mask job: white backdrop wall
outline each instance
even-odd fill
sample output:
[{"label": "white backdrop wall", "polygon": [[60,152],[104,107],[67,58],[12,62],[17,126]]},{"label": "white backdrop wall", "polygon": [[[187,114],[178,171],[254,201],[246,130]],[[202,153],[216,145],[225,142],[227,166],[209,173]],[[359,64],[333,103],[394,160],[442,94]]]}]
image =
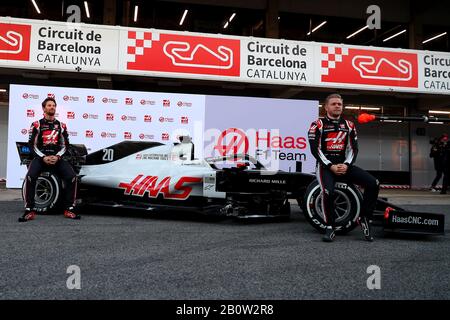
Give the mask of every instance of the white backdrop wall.
[{"label": "white backdrop wall", "polygon": [[[89,153],[125,140],[134,141],[155,141],[165,143],[178,142],[179,135],[191,135],[195,147],[195,157],[216,156],[205,142],[205,131],[208,135],[209,146],[216,146],[223,142],[220,138],[222,131],[238,126],[245,130],[255,128],[259,130],[261,150],[270,152],[271,159],[274,159],[274,151],[301,155],[296,160],[301,163],[302,172],[311,172],[314,166],[315,160],[310,154],[306,136],[310,123],[318,117],[318,101],[272,99],[260,98],[213,96],[182,94],[89,89],[15,85],[10,85],[10,105],[8,125],[7,168],[7,188],[20,188],[27,168],[20,166],[15,141],[28,141],[28,131],[32,122],[43,117],[41,103],[49,95],[57,100],[57,118],[67,124],[70,142],[76,144],[85,144]],[[273,169],[283,169],[287,171],[296,171],[296,162],[286,158],[268,164]],[[270,130],[271,142],[268,148],[261,147],[268,142],[265,141]]]},{"label": "white backdrop wall", "polygon": [[[190,135],[197,146],[202,144],[205,97],[201,95],[195,95],[91,89],[10,85],[10,103],[8,139],[7,188],[19,188],[27,169],[23,166],[19,166],[19,158],[16,150],[15,141],[28,141],[28,131],[32,122],[43,117],[41,103],[47,96],[54,96],[57,102],[57,118],[67,124],[70,142],[77,144],[85,144],[89,153],[125,140],[136,141],[155,141],[164,143],[178,142],[177,137],[181,135]],[[196,157],[202,157],[201,148],[196,148]]]}]

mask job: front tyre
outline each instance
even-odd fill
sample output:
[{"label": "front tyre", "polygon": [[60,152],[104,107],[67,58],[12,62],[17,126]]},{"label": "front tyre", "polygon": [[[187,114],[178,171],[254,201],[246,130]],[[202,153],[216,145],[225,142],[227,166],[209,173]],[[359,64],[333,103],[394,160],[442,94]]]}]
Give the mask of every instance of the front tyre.
[{"label": "front tyre", "polygon": [[[361,210],[362,198],[360,191],[353,185],[341,182],[336,182],[335,185],[334,211],[335,217],[335,230],[340,233],[347,233],[356,227],[356,221],[359,216]],[[322,209],[322,197],[320,185],[316,179],[307,188],[303,200],[302,209],[306,219],[312,226],[324,234],[326,226],[324,222],[324,217]]]},{"label": "front tyre", "polygon": [[[48,212],[58,207],[60,203],[61,193],[62,187],[61,180],[55,175],[51,173],[47,172],[42,172],[38,178],[36,183],[35,196],[35,210],[38,212]],[[22,197],[25,201],[25,180],[22,186]]]}]

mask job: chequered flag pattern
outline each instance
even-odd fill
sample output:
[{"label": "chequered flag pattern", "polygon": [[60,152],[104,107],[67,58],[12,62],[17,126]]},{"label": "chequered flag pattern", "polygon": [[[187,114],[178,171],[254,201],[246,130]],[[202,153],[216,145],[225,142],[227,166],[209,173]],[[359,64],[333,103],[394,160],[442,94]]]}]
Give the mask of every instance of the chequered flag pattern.
[{"label": "chequered flag pattern", "polygon": [[135,62],[137,55],[143,55],[145,48],[152,48],[152,41],[159,41],[159,33],[155,33],[143,31],[128,31],[127,50],[127,62]]},{"label": "chequered flag pattern", "polygon": [[348,48],[334,47],[322,46],[321,49],[321,67],[322,75],[328,75],[329,73],[329,69],[333,69],[336,68],[336,63],[342,61],[342,57],[348,55]]}]

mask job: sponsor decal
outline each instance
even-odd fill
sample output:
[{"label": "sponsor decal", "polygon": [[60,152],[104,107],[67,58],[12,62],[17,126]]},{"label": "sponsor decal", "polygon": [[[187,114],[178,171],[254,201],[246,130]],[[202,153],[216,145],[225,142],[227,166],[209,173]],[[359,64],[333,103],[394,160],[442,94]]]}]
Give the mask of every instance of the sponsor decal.
[{"label": "sponsor decal", "polygon": [[211,75],[240,77],[240,40],[234,39],[218,38],[177,34],[166,34],[157,32],[139,31],[129,31],[128,36],[127,59],[127,70],[153,71]]},{"label": "sponsor decal", "polygon": [[152,120],[152,116],[150,115],[144,115],[144,122],[151,122]]},{"label": "sponsor decal", "polygon": [[23,99],[35,99],[33,100],[39,99],[39,95],[35,94],[23,93],[22,96]]},{"label": "sponsor decal", "polygon": [[83,119],[92,119],[96,120],[98,119],[98,115],[97,114],[93,114],[83,113]]},{"label": "sponsor decal", "polygon": [[68,131],[68,135],[74,137],[78,136],[78,132],[74,131]]},{"label": "sponsor decal", "polygon": [[22,129],[21,131],[22,135],[27,135],[28,133],[28,129]]},{"label": "sponsor decal", "polygon": [[124,139],[128,140],[132,139],[132,133],[130,132],[124,132]]},{"label": "sponsor decal", "polygon": [[170,100],[166,99],[164,99],[163,102],[163,107],[170,107]]},{"label": "sponsor decal", "polygon": [[270,179],[252,178],[254,179],[249,179],[249,183],[264,184],[287,184],[286,180],[274,179]]},{"label": "sponsor decal", "polygon": [[91,130],[86,130],[85,133],[86,138],[93,138],[94,136],[94,132]]},{"label": "sponsor decal", "polygon": [[126,97],[125,100],[125,104],[128,105],[133,105],[133,98]]},{"label": "sponsor decal", "polygon": [[105,103],[111,103],[116,104],[118,103],[118,99],[104,97],[103,99],[102,97],[102,102]]},{"label": "sponsor decal", "polygon": [[27,117],[35,117],[35,111],[32,109],[27,109]]},{"label": "sponsor decal", "polygon": [[175,120],[172,118],[166,117],[162,117],[162,115],[159,119],[159,122],[172,122]]},{"label": "sponsor decal", "polygon": [[189,120],[187,116],[181,116],[180,121],[182,124],[188,124],[189,122]]},{"label": "sponsor decal", "polygon": [[123,115],[122,114],[121,119],[124,121],[136,121],[136,117],[135,116]]},{"label": "sponsor decal", "polygon": [[52,98],[55,99],[55,94],[53,93],[48,93],[47,96],[48,98]]},{"label": "sponsor decal", "polygon": [[114,114],[112,113],[107,113],[106,116],[106,120],[109,121],[114,121]]},{"label": "sponsor decal", "polygon": [[142,133],[140,135],[139,133],[139,138],[142,140],[154,140],[154,135]]},{"label": "sponsor decal", "polygon": [[140,102],[141,105],[155,105],[156,103],[157,102],[153,100],[149,100],[141,99]]},{"label": "sponsor decal", "polygon": [[116,138],[117,136],[117,134],[116,133],[108,132],[102,132],[101,135],[102,138]]},{"label": "sponsor decal", "polygon": [[31,25],[27,25],[7,23],[0,23],[0,59],[3,60],[30,61],[30,51],[31,29]]},{"label": "sponsor decal", "polygon": [[168,141],[170,139],[170,135],[167,133],[162,133],[161,139],[164,141]]},{"label": "sponsor decal", "polygon": [[178,107],[192,107],[192,103],[190,102],[188,102],[178,101],[177,104]]},{"label": "sponsor decal", "polygon": [[[171,182],[172,177],[165,177],[161,178],[157,176],[145,176],[142,173],[134,178],[131,182],[120,182],[118,186],[119,189],[124,189],[124,195],[131,195],[143,197],[146,195],[150,198],[157,198],[160,194],[166,199],[183,200],[187,199],[192,191],[191,184],[197,184],[202,182],[202,178],[198,177],[181,177],[175,182]],[[170,190],[170,185],[174,183],[173,190]]]},{"label": "sponsor decal", "polygon": [[87,96],[87,103],[94,103],[95,101],[95,96]]},{"label": "sponsor decal", "polygon": [[79,101],[79,97],[73,96],[64,95],[63,98],[64,101],[72,101],[77,102]]},{"label": "sponsor decal", "polygon": [[418,59],[416,53],[394,52],[383,50],[370,50],[329,46],[321,46],[321,81],[327,83],[340,83],[370,85],[388,86],[418,88]]},{"label": "sponsor decal", "polygon": [[69,111],[67,113],[67,119],[75,119],[75,112]]}]

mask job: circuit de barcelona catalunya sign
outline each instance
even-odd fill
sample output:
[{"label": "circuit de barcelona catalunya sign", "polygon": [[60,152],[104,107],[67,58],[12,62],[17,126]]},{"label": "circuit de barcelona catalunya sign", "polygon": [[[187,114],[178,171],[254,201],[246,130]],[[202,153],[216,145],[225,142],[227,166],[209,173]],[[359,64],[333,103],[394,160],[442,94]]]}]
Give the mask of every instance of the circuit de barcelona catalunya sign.
[{"label": "circuit de barcelona catalunya sign", "polygon": [[0,67],[60,71],[136,75],[153,77],[182,78],[300,86],[422,93],[450,94],[450,53],[369,47],[233,36],[111,26],[81,24],[0,17]]}]

